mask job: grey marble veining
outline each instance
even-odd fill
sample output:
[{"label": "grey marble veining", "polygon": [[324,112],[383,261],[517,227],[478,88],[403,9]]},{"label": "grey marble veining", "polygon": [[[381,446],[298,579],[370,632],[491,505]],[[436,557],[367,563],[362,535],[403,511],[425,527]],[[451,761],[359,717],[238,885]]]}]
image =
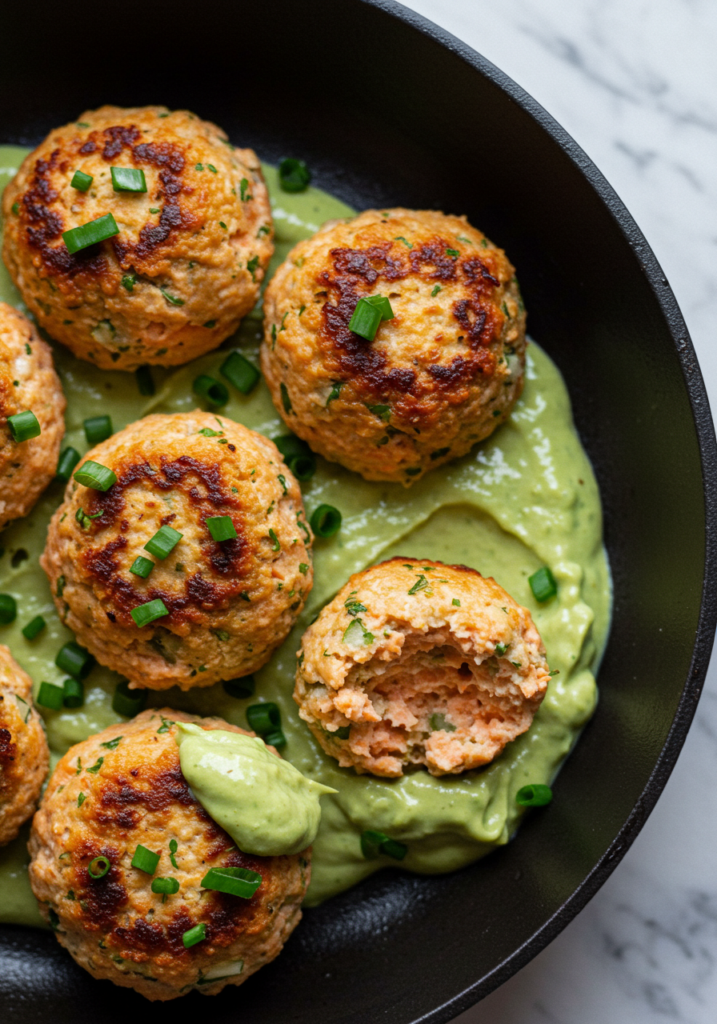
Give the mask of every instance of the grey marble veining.
[{"label": "grey marble veining", "polygon": [[[456,0],[411,0],[406,4],[459,36],[509,74],[557,118],[599,166],[642,228],[677,296],[697,350],[713,408],[717,402],[717,0]],[[605,886],[575,921],[525,969],[455,1024],[645,1024],[662,1021],[689,1024],[714,1024],[717,1019],[717,663],[714,658],[691,734],[667,788],[641,835]]]}]

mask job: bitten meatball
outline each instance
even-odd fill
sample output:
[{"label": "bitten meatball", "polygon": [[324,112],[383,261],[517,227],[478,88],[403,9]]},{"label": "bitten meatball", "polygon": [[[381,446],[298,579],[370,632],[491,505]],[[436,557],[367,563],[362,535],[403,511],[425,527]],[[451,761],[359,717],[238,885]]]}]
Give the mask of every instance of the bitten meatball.
[{"label": "bitten meatball", "polygon": [[509,742],[528,729],[544,696],[550,675],[540,637],[527,610],[516,603],[492,578],[485,578],[471,568],[413,559],[395,558],[354,575],[303,635],[294,694],[300,714],[326,752],[336,758],[341,766],[388,777],[400,776],[410,765],[425,765],[433,776],[462,772],[491,762]]},{"label": "bitten meatball", "polygon": [[[13,519],[27,515],[44,489],[55,476],[60,446],[64,431],[63,416],[66,404],[59,379],[54,369],[50,347],[39,336],[29,320],[6,303],[0,301],[0,529]],[[41,434],[24,441],[14,440],[8,418],[30,410],[39,422]]]},{"label": "bitten meatball", "polygon": [[[26,159],[3,195],[5,230],[3,258],[17,287],[41,326],[78,356],[104,368],[134,369],[141,364],[177,365],[212,350],[235,331],[242,317],[252,308],[273,249],[269,198],[255,152],[233,147],[221,129],[186,111],[169,111],[163,107],[122,108],[107,106],[82,114],[78,121],[57,129]],[[118,232],[75,253],[62,237],[65,232],[113,216]],[[145,191],[116,190],[117,177],[132,171]]]},{"label": "bitten meatball", "polygon": [[[269,283],[265,297],[265,333],[261,362],[275,405],[289,427],[323,456],[363,475],[368,480],[399,481],[407,485],[428,471],[467,452],[473,444],[487,437],[509,414],[523,387],[525,348],[525,314],[512,265],[504,254],[463,218],[435,212],[395,209],[384,211],[368,210],[350,221],[330,222],[312,238],[297,245]],[[371,342],[348,327],[360,299],[375,296],[388,298],[393,317],[381,322]]]},{"label": "bitten meatball", "polygon": [[0,645],[0,847],[14,839],[23,823],[33,814],[49,765],[49,750],[41,719],[32,704],[32,681],[12,657],[8,647]]},{"label": "bitten meatball", "polygon": [[[181,772],[174,721],[195,722],[205,728],[243,732],[220,719],[202,718],[166,709],[145,711],[130,722],[113,726],[71,748],[57,765],[32,826],[30,880],[42,914],[54,928],[58,940],[93,977],[134,989],[151,1000],[168,1000],[193,990],[214,995],[228,985],[237,985],[277,956],[302,915],[300,908],[310,877],[310,849],[292,856],[261,857],[243,854],[194,798]],[[242,867],[261,874],[262,882],[250,900],[201,887],[202,880],[211,868]],[[153,875],[131,865],[139,845],[160,856]],[[155,879],[177,879],[177,892],[160,894],[151,890]],[[204,925],[204,939],[186,949],[182,938],[189,930]]]},{"label": "bitten meatball", "polygon": [[[49,527],[47,545],[41,559],[62,621],[101,663],[125,675],[135,685],[160,690],[178,684],[183,690],[249,674],[261,667],[286,636],[302,608],[312,585],[311,545],[299,486],[271,441],[233,421],[198,411],[185,414],[151,415],[127,427],[87,453],[76,474],[89,460],[113,471],[117,480],[104,492],[71,480]],[[144,623],[149,611],[159,616]]]}]

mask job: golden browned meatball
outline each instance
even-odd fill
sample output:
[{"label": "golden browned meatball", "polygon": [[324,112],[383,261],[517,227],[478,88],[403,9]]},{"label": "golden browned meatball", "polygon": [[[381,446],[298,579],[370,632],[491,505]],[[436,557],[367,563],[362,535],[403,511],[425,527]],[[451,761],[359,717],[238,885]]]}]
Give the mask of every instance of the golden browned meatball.
[{"label": "golden browned meatball", "polygon": [[[100,662],[128,677],[135,685],[162,690],[174,685],[187,689],[249,674],[262,666],[287,635],[302,608],[312,585],[311,543],[299,487],[272,441],[229,419],[199,412],[147,416],[89,451],[79,469],[89,460],[110,469],[118,479],[104,492],[71,480],[49,527],[47,545],[41,559],[62,620]],[[141,624],[148,611],[134,611],[153,602],[159,617]]]},{"label": "golden browned meatball", "polygon": [[[0,301],[0,529],[11,520],[26,515],[34,505],[42,491],[55,476],[60,446],[64,431],[63,416],[66,404],[59,379],[54,369],[50,347],[39,336],[29,320],[6,303]],[[41,434],[24,441],[15,441],[8,418],[26,411],[33,412],[41,428]]]},{"label": "golden browned meatball", "polygon": [[15,838],[21,826],[33,813],[48,769],[49,749],[42,722],[32,703],[32,681],[12,657],[8,647],[0,645],[0,847]]},{"label": "golden browned meatball", "polygon": [[549,675],[543,645],[528,610],[517,604],[492,578],[485,578],[471,568],[396,557],[353,576],[303,636],[294,694],[302,716],[323,748],[344,766],[386,777],[400,776],[408,765],[424,764],[432,775],[457,773],[484,765],[497,756],[507,743],[528,729],[546,691]]},{"label": "golden browned meatball", "polygon": [[[362,474],[368,480],[400,481],[407,485],[431,469],[466,453],[474,443],[485,438],[508,416],[523,387],[526,319],[512,265],[505,255],[464,219],[434,211],[368,210],[350,221],[330,222],[312,238],[297,245],[266,287],[262,366],[274,403],[290,428],[324,456]],[[393,318],[382,321],[372,342],[348,327],[360,298],[382,296],[389,300]]]},{"label": "golden browned meatball", "polygon": [[[259,857],[242,853],[194,798],[181,772],[174,721],[195,722],[205,728],[243,732],[220,719],[199,718],[169,709],[145,711],[132,721],[111,727],[71,748],[57,765],[34,820],[30,843],[30,881],[42,913],[73,958],[94,976],[137,991],[151,1000],[169,1000],[192,990],[215,995],[227,985],[237,985],[277,956],[302,915],[300,908],[310,877],[310,849],[292,856]],[[251,900],[202,888],[201,881],[211,868],[242,867],[261,874],[262,881]],[[131,866],[138,844],[160,856],[154,875]],[[177,893],[154,893],[151,887],[154,878],[177,879]],[[185,949],[183,935],[203,924],[205,938]]]},{"label": "golden browned meatball", "polygon": [[[3,195],[5,230],[3,257],[17,288],[42,327],[77,355],[104,368],[134,369],[141,364],[177,365],[213,349],[235,331],[242,317],[252,308],[273,249],[269,199],[257,157],[252,150],[234,148],[220,128],[186,111],[169,112],[165,107],[122,108],[108,106],[82,114],[78,121],[57,129],[26,159]],[[76,252],[70,252],[62,234],[111,215],[120,232]],[[112,169],[143,173],[146,192],[115,190]],[[77,171],[88,177],[78,182]]]}]

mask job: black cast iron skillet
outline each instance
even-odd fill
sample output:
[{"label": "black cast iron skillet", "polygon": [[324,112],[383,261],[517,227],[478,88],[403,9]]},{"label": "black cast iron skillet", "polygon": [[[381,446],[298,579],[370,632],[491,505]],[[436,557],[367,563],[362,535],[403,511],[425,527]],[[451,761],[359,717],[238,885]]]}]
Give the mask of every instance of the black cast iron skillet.
[{"label": "black cast iron skillet", "polygon": [[179,1003],[152,1006],[134,993],[91,980],[46,932],[12,927],[0,928],[0,1002],[3,1022],[148,1021],[182,1013],[210,1013],[217,1024],[363,1024],[447,1021],[511,976],[558,933],[601,886],[636,836],[664,786],[685,738],[706,672],[717,612],[717,555],[715,545],[716,448],[703,381],[679,308],[653,254],[622,204],[583,152],[532,99],[486,60],[440,29],[388,0],[292,0],[126,1],[87,7],[37,0],[5,6],[0,35],[0,139],[36,145],[50,129],[101,103],[185,106],[225,127],[235,143],[253,146],[268,161],[295,154],[309,162],[317,183],[357,207],[401,205],[463,213],[506,250],[518,269],[532,333],[556,360],[567,380],[579,432],[596,469],[604,501],[606,541],[615,579],[614,623],[600,675],[600,707],[558,780],[554,805],[526,821],[514,843],[466,871],[429,879],[387,871],[307,914],[279,959],[238,989],[230,988],[206,1005],[194,993]]}]

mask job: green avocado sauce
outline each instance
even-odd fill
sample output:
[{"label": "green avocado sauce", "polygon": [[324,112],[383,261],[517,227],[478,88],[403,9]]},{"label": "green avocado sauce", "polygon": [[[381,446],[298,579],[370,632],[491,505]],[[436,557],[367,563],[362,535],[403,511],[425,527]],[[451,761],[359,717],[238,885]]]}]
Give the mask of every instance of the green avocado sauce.
[{"label": "green avocado sauce", "polygon": [[[343,513],[343,527],[334,538],[314,541],[315,584],[306,608],[288,639],[256,677],[256,696],[242,701],[228,696],[220,685],[183,693],[173,690],[149,694],[149,704],[216,716],[247,729],[246,706],[261,700],[273,701],[280,707],[287,744],[281,753],[306,777],[338,791],[322,798],[321,824],[313,848],[312,880],[306,904],[314,905],[351,886],[376,870],[396,863],[384,856],[368,861],[361,856],[360,835],[364,829],[380,830],[409,847],[401,868],[420,873],[440,873],[460,868],[510,840],[523,813],[514,801],[517,790],[527,783],[551,783],[594,709],[597,696],[595,674],[608,634],[611,596],[609,570],[603,546],[600,499],[594,475],[573,426],[569,398],[559,371],[541,348],[530,345],[525,391],[508,421],[463,459],[434,471],[407,490],[398,484],[371,483],[318,457],[317,474],[302,487],[308,516],[321,502],[335,505]],[[482,770],[439,779],[419,769],[392,781],[343,770],[323,752],[300,718],[292,697],[296,652],[305,627],[352,573],[392,555],[427,557],[469,565],[494,578],[519,602],[529,608],[545,643],[553,677],[531,729]],[[36,682],[61,683],[63,675],[53,664],[57,651],[72,635],[60,624],[38,558],[44,545],[48,520],[62,497],[62,485],[53,483],[26,519],[15,523],[0,536],[0,592],[12,593],[19,605],[16,622],[0,628],[0,638]],[[206,356],[179,370],[152,369],[157,388],[153,398],[141,397],[131,373],[99,370],[56,345],[53,352],[68,402],[65,443],[86,452],[82,421],[89,416],[110,413],[115,431],[150,412],[183,412],[197,407],[191,384],[199,372],[217,375],[225,350]],[[300,195],[281,192],[275,169],[264,167],[275,210],[276,248],[272,270],[298,240],[309,236],[327,219],[350,215],[352,210],[336,199],[312,187]],[[97,665],[85,681],[86,703],[77,710],[43,711],[54,762],[71,745],[118,720],[110,705],[118,676]],[[0,851],[0,921],[41,925],[26,873],[26,833]],[[223,413],[272,438],[286,433],[263,382],[246,398],[233,389]],[[261,336],[261,310],[259,305],[223,349],[237,347],[256,363]],[[558,583],[558,596],[541,605],[533,597],[527,578],[542,565],[550,566]],[[0,146],[0,189],[10,180],[27,150]],[[24,307],[0,263],[0,299]],[[32,642],[22,637],[21,628],[40,613],[48,627]]]}]

